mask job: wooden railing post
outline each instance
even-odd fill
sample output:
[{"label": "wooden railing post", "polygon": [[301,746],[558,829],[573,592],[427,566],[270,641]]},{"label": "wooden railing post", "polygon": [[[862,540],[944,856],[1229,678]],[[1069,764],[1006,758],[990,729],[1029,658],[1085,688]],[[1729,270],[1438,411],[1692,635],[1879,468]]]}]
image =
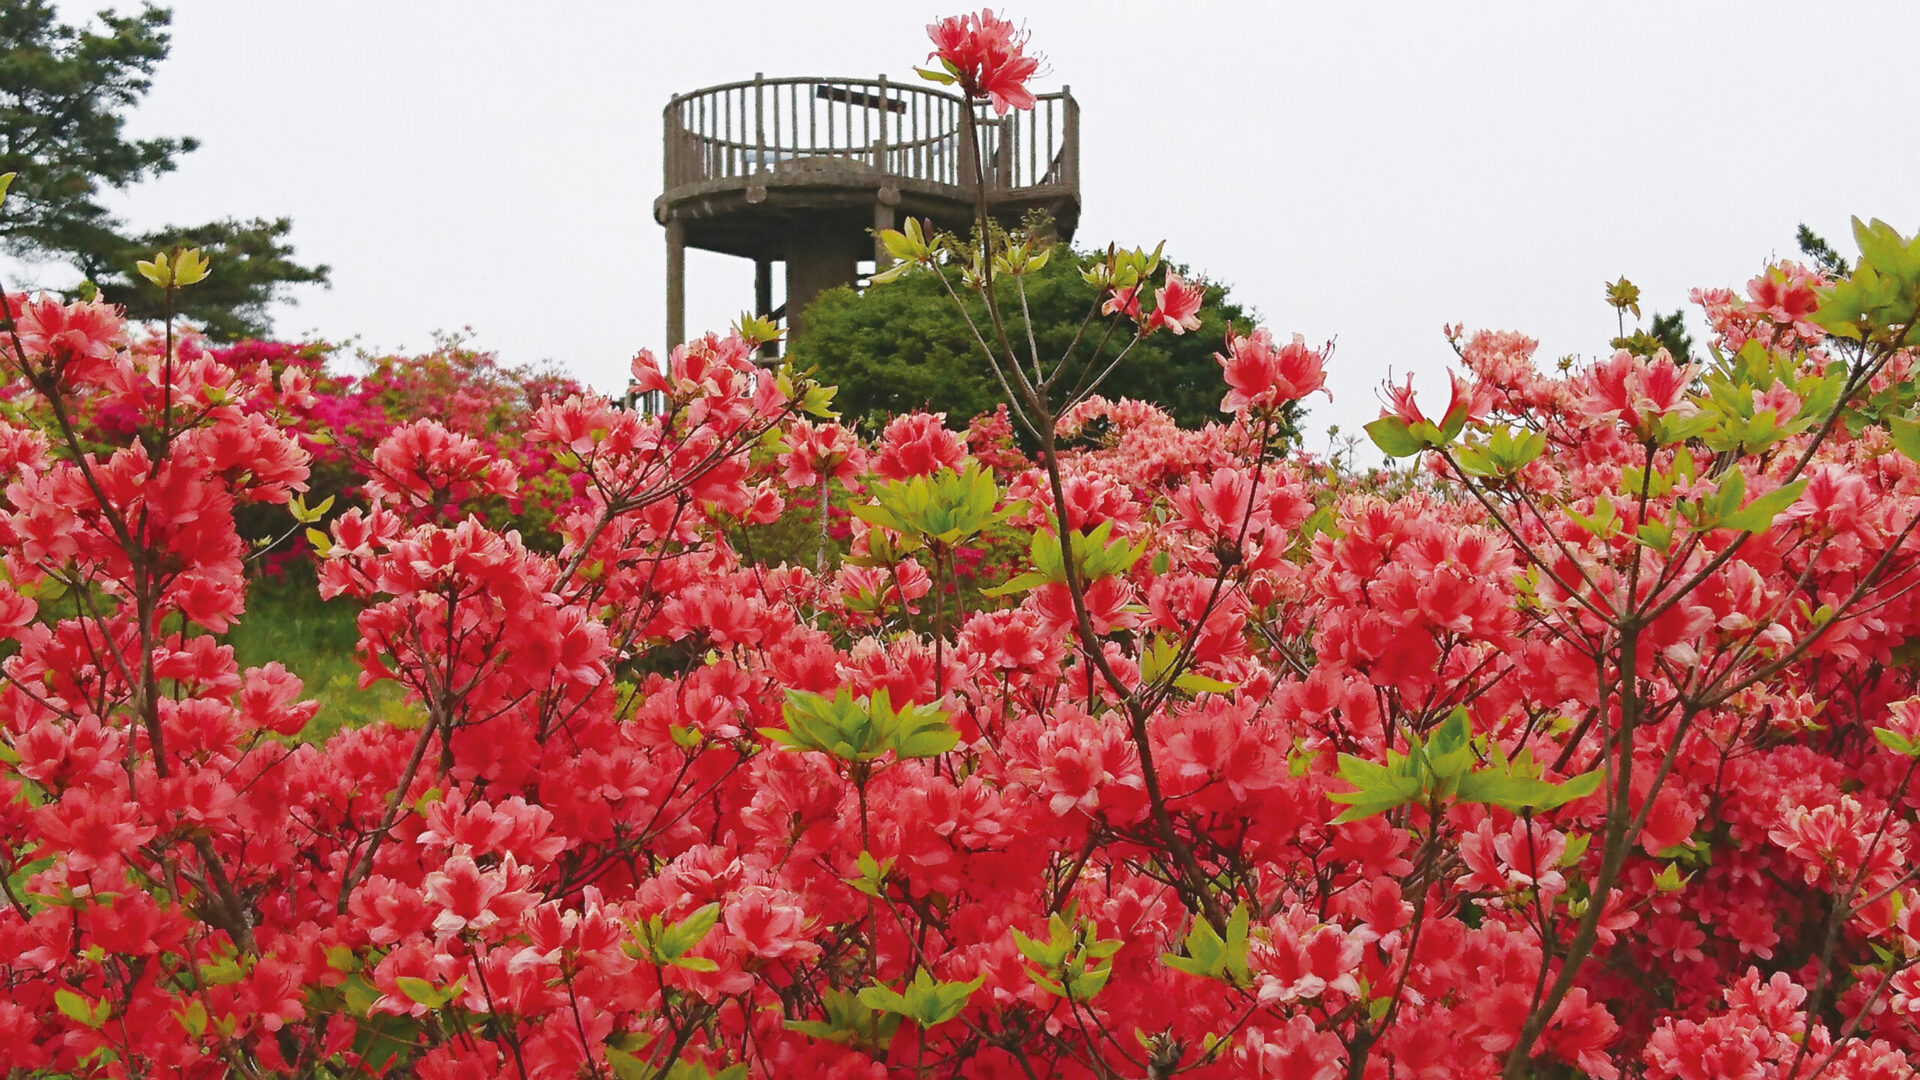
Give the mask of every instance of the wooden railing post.
[{"label": "wooden railing post", "polygon": [[1015,118],[1019,113],[1012,113],[995,124],[998,133],[994,156],[992,182],[994,189],[1005,190],[1014,187],[1012,172],[1014,162],[1013,145],[1016,140]]},{"label": "wooden railing post", "polygon": [[875,166],[884,175],[888,170],[887,156],[890,142],[888,127],[892,114],[887,77],[883,74],[878,77],[878,100],[877,116],[879,127],[879,137],[876,141]]},{"label": "wooden railing post", "polygon": [[682,129],[677,102],[668,105],[663,114],[663,168],[664,190],[671,190],[682,182],[685,165],[682,159],[682,147],[677,136]]},{"label": "wooden railing post", "polygon": [[980,176],[976,163],[977,146],[975,139],[967,138],[967,126],[960,111],[973,109],[971,102],[962,101],[955,111],[955,139],[958,150],[955,159],[958,172],[956,185],[964,189],[975,187]]},{"label": "wooden railing post", "polygon": [[1077,101],[1072,97],[1069,86],[1063,85],[1061,92],[1065,107],[1063,142],[1063,182],[1077,190],[1079,183],[1079,112]]},{"label": "wooden railing post", "polygon": [[764,123],[764,103],[763,96],[764,74],[756,71],[754,81],[755,143],[755,164],[752,172],[758,173],[766,170],[766,145]]}]

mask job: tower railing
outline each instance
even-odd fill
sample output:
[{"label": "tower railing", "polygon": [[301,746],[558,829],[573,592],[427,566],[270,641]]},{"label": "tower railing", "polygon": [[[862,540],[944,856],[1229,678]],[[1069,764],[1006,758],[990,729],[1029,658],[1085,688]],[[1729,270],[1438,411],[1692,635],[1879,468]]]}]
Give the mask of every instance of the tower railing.
[{"label": "tower railing", "polygon": [[[968,190],[974,183],[972,151],[961,139],[961,110],[970,107],[958,95],[927,86],[860,79],[802,77],[760,78],[710,87],[672,98],[665,111],[665,187],[669,196],[678,189],[776,175],[831,169],[867,168],[885,176]],[[1035,109],[996,116],[985,102],[973,104],[985,154],[983,173],[990,197],[1051,186],[1078,188],[1078,106],[1066,88],[1036,97]]]}]

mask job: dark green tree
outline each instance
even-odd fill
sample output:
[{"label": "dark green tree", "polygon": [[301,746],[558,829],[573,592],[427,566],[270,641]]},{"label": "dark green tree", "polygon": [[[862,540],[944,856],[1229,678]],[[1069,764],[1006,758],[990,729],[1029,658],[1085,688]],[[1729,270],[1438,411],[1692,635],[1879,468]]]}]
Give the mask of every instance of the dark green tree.
[{"label": "dark green tree", "polygon": [[285,239],[291,223],[285,219],[217,222],[134,234],[100,201],[106,193],[173,170],[177,157],[198,146],[192,138],[128,139],[124,131],[126,114],[149,92],[153,69],[168,55],[170,11],[147,3],[136,14],[99,13],[96,25],[72,26],[59,21],[49,0],[8,0],[0,5],[0,173],[18,173],[0,227],[0,251],[32,261],[67,263],[94,282],[108,300],[125,305],[135,319],[163,315],[160,293],[133,274],[133,262],[175,245],[201,246],[213,261],[213,275],[202,287],[179,294],[182,315],[198,321],[219,338],[266,334],[268,308],[286,285],[327,281],[327,267],[297,264]]},{"label": "dark green tree", "polygon": [[327,266],[305,266],[295,261],[292,247],[283,240],[292,227],[290,218],[239,220],[226,219],[194,227],[164,229],[138,236],[124,246],[118,258],[106,263],[83,264],[82,268],[108,301],[124,305],[131,317],[145,319],[165,317],[164,293],[140,276],[123,269],[159,251],[179,247],[197,247],[210,261],[209,276],[192,290],[174,295],[185,302],[179,313],[200,322],[210,336],[231,340],[267,336],[270,331],[269,307],[286,285],[328,282]]},{"label": "dark green tree", "polygon": [[1670,314],[1653,313],[1649,334],[1662,347],[1666,348],[1675,361],[1684,364],[1691,362],[1693,341],[1685,326],[1685,309],[1677,309]]},{"label": "dark green tree", "polygon": [[1796,241],[1801,252],[1810,259],[1817,268],[1830,279],[1837,280],[1848,276],[1851,271],[1848,261],[1832,248],[1824,239],[1803,223],[1797,228]]},{"label": "dark green tree", "polygon": [[[896,414],[926,407],[960,420],[994,409],[1005,396],[953,298],[932,273],[915,273],[859,292],[846,288],[824,292],[806,312],[804,332],[791,343],[790,354],[798,367],[816,366],[816,378],[839,387],[834,406],[849,420],[873,428]],[[1214,354],[1222,350],[1227,327],[1246,334],[1253,322],[1223,286],[1209,284],[1201,329],[1178,336],[1160,330],[1136,345],[1096,392],[1109,398],[1129,397],[1157,403],[1185,427],[1224,419],[1219,407],[1226,390]],[[1080,276],[1080,256],[1061,244],[1043,268],[1027,276],[1026,300],[1041,358],[1063,356],[1103,297]],[[1085,359],[1097,348],[1104,367],[1132,337],[1128,320],[1095,314],[1074,354]],[[1011,281],[997,281],[1001,303],[1023,356],[1027,355],[1026,319]],[[987,326],[983,302],[949,267],[950,280],[977,325]]]}]

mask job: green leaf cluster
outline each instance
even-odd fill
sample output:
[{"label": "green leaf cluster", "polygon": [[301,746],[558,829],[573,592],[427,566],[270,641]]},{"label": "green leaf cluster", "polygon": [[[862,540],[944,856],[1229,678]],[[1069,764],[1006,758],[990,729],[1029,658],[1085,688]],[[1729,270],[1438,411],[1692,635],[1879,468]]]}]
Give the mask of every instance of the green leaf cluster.
[{"label": "green leaf cluster", "polygon": [[1438,424],[1425,419],[1410,422],[1398,416],[1384,416],[1365,425],[1364,429],[1377,448],[1390,458],[1409,457],[1428,449],[1443,448],[1451,444],[1465,426],[1468,417],[1469,403],[1463,400],[1453,404]]},{"label": "green leaf cluster", "polygon": [[1503,425],[1493,428],[1485,440],[1470,440],[1455,450],[1455,458],[1461,469],[1469,475],[1487,479],[1504,479],[1512,477],[1542,454],[1546,448],[1545,433],[1519,431]]},{"label": "green leaf cluster", "polygon": [[[1145,539],[1135,542],[1111,538],[1113,521],[1107,520],[1088,532],[1072,531],[1069,542],[1079,580],[1086,582],[1126,573],[1145,553],[1148,544]],[[1009,595],[1047,584],[1059,584],[1068,581],[1062,545],[1056,532],[1043,530],[1035,533],[1029,546],[1029,556],[1034,569],[1016,576],[1000,586],[984,592],[991,597]]]},{"label": "green leaf cluster", "polygon": [[1005,519],[1015,508],[996,510],[1001,493],[991,473],[970,460],[963,470],[942,469],[930,476],[917,476],[902,480],[880,481],[870,485],[875,502],[850,508],[853,514],[870,524],[889,529],[903,536],[906,543],[895,550],[902,555],[930,542],[949,547],[963,542]]},{"label": "green leaf cluster", "polygon": [[717,970],[718,964],[710,958],[687,955],[703,942],[720,917],[720,906],[716,903],[709,903],[697,909],[684,919],[668,923],[662,915],[650,916],[635,926],[631,940],[622,947],[629,955],[663,967],[674,966],[693,971],[706,972]]},{"label": "green leaf cluster", "polygon": [[105,1000],[96,1002],[72,990],[60,989],[55,991],[55,1006],[61,1014],[74,1022],[93,1029],[100,1029],[111,1015],[111,1004]]},{"label": "green leaf cluster", "polygon": [[1802,479],[1783,485],[1756,498],[1750,503],[1745,503],[1745,477],[1738,468],[1730,468],[1719,477],[1714,491],[1697,499],[1679,499],[1675,505],[1676,512],[1698,531],[1725,529],[1759,533],[1770,528],[1776,516],[1792,505],[1809,481]]},{"label": "green leaf cluster", "polygon": [[1861,256],[1849,276],[1819,290],[1820,305],[1811,320],[1836,337],[1888,347],[1920,345],[1920,266],[1920,235],[1908,238],[1878,218],[1864,223],[1855,217],[1852,228]]},{"label": "green leaf cluster", "polygon": [[867,995],[847,992],[828,987],[820,993],[825,1019],[808,1021],[790,1020],[783,1023],[786,1028],[811,1037],[871,1051],[880,1051],[890,1043],[905,1017],[903,1013],[885,1010],[868,1005],[863,999]]},{"label": "green leaf cluster", "polygon": [[1622,312],[1629,311],[1638,318],[1641,314],[1639,303],[1641,292],[1637,286],[1623,276],[1616,281],[1606,284],[1606,300],[1609,305]]},{"label": "green leaf cluster", "polygon": [[953,1019],[963,1010],[972,993],[984,983],[984,975],[964,983],[936,981],[923,967],[901,992],[879,983],[864,989],[857,995],[860,1003],[877,1012],[901,1017],[912,1021],[923,1028],[930,1028]]},{"label": "green leaf cluster", "polygon": [[1088,1001],[1103,989],[1111,975],[1113,958],[1125,943],[1119,939],[1101,939],[1093,921],[1066,917],[1056,912],[1049,919],[1047,940],[1041,941],[1014,930],[1013,935],[1016,946],[1029,963],[1028,974],[1034,983],[1050,994],[1076,1001]]},{"label": "green leaf cluster", "polygon": [[737,1063],[714,1073],[707,1064],[681,1058],[663,1071],[646,1064],[632,1049],[609,1046],[606,1051],[608,1063],[615,1080],[747,1080],[749,1069],[747,1063]]},{"label": "green leaf cluster", "polygon": [[413,976],[401,976],[396,978],[395,985],[409,1000],[430,1010],[441,1009],[458,997],[464,987],[464,978],[459,978],[445,987],[437,986],[427,979]]},{"label": "green leaf cluster", "polygon": [[783,714],[787,728],[766,727],[758,730],[771,741],[793,750],[821,752],[851,763],[868,763],[889,754],[901,759],[937,756],[954,748],[959,736],[944,711],[933,706],[910,704],[894,709],[887,689],[876,690],[870,697],[855,698],[848,687],[841,687],[832,698],[806,691],[788,689]]},{"label": "green leaf cluster", "polygon": [[917,267],[930,261],[933,256],[933,247],[917,218],[908,217],[902,230],[887,229],[878,232],[878,238],[889,255],[895,262],[894,266],[876,273],[871,280],[873,284],[881,284],[898,279]]},{"label": "green leaf cluster", "polygon": [[[1786,438],[1804,433],[1824,422],[1838,401],[1846,381],[1846,365],[1836,361],[1817,371],[1809,370],[1799,357],[1781,355],[1756,341],[1749,341],[1731,357],[1715,353],[1715,361],[1701,377],[1705,395],[1695,397],[1701,413],[1690,426],[1712,452],[1744,455],[1759,453]],[[1756,409],[1755,398],[1769,392],[1777,382],[1799,398],[1802,404],[1794,417],[1781,418],[1775,408]]]},{"label": "green leaf cluster", "polygon": [[1221,935],[1204,919],[1195,918],[1184,944],[1184,955],[1164,953],[1161,960],[1170,968],[1192,975],[1243,987],[1250,984],[1249,953],[1249,913],[1244,904],[1237,905],[1229,917],[1225,935]]},{"label": "green leaf cluster", "polygon": [[[1142,684],[1149,686],[1157,685],[1173,671],[1179,658],[1180,648],[1172,640],[1156,635],[1142,651],[1139,663]],[[1234,689],[1235,684],[1184,670],[1172,679],[1173,687],[1190,694],[1211,693],[1226,693]]]},{"label": "green leaf cluster", "polygon": [[1103,292],[1118,289],[1136,288],[1150,280],[1160,267],[1164,248],[1164,243],[1149,252],[1142,248],[1125,249],[1115,246],[1086,263],[1081,270],[1082,279]]},{"label": "green leaf cluster", "polygon": [[1598,769],[1557,783],[1545,781],[1528,748],[1510,760],[1496,741],[1482,740],[1489,763],[1482,766],[1466,709],[1457,707],[1425,740],[1408,731],[1406,754],[1389,749],[1383,764],[1344,754],[1338,758],[1338,774],[1355,790],[1328,795],[1330,800],[1348,805],[1334,823],[1357,821],[1408,804],[1435,805],[1447,802],[1476,803],[1498,806],[1513,811],[1551,809],[1596,792],[1603,776]]},{"label": "green leaf cluster", "polygon": [[856,864],[857,876],[843,880],[857,891],[874,898],[882,898],[886,880],[896,862],[896,858],[889,857],[883,861],[875,859],[870,852],[862,850],[857,857]]},{"label": "green leaf cluster", "polygon": [[197,248],[177,248],[170,254],[166,251],[157,252],[151,260],[138,261],[135,266],[141,277],[156,287],[165,290],[183,288],[206,280],[210,263]]}]

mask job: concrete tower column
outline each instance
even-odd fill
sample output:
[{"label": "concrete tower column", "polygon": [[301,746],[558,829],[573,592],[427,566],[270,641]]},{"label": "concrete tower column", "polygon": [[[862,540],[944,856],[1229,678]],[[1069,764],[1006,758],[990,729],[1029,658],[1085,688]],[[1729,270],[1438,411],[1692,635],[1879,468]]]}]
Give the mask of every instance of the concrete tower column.
[{"label": "concrete tower column", "polygon": [[[765,318],[772,313],[772,270],[771,259],[758,257],[755,261],[755,303],[754,312],[756,317]],[[773,342],[767,342],[761,346],[759,354],[762,358],[770,360],[777,356],[777,345]]]},{"label": "concrete tower column", "polygon": [[795,232],[790,242],[786,260],[786,303],[788,339],[793,339],[804,332],[804,311],[819,294],[828,289],[856,284],[859,262],[866,254],[866,238],[850,230],[836,229],[827,223]]},{"label": "concrete tower column", "polygon": [[883,271],[892,265],[893,261],[880,237],[882,231],[894,229],[896,218],[894,206],[899,200],[898,193],[883,189],[877,197],[874,206],[873,228],[874,232],[873,244],[875,272]]},{"label": "concrete tower column", "polygon": [[684,343],[686,339],[685,320],[685,252],[686,244],[684,223],[675,216],[666,222],[667,244],[666,290],[667,294],[667,336],[669,349]]}]

